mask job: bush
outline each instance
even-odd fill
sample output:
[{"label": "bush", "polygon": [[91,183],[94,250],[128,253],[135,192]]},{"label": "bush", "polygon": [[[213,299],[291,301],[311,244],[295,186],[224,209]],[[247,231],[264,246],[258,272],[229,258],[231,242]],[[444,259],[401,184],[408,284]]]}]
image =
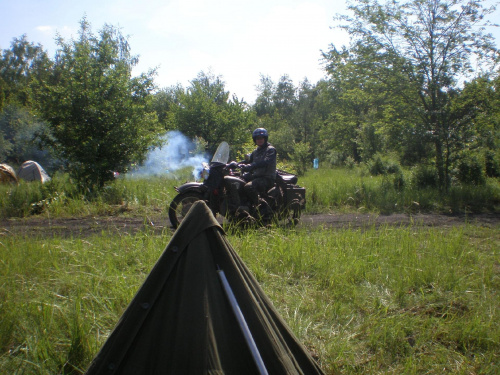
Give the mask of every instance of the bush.
[{"label": "bush", "polygon": [[367,164],[368,169],[371,175],[375,176],[380,175],[385,175],[387,172],[386,167],[384,163],[379,155],[377,155],[370,161]]},{"label": "bush", "polygon": [[486,176],[491,177],[500,177],[500,165],[499,158],[495,153],[495,152],[491,150],[487,150],[485,153],[485,170]]},{"label": "bush", "polygon": [[398,174],[402,173],[399,163],[389,159],[381,156],[382,155],[376,154],[373,159],[367,162],[367,166],[370,173],[372,176],[391,174]]},{"label": "bush", "polygon": [[353,157],[349,156],[345,159],[344,164],[348,169],[353,169],[356,165],[355,159]]},{"label": "bush", "polygon": [[326,161],[332,166],[340,166],[343,164],[344,160],[345,159],[343,154],[341,152],[335,151],[330,151],[326,157]]},{"label": "bush", "polygon": [[308,143],[299,142],[295,144],[294,151],[291,157],[291,161],[296,170],[298,175],[301,176],[308,170],[308,166],[311,162],[310,153],[310,144]]},{"label": "bush", "polygon": [[456,172],[456,176],[458,180],[462,183],[477,185],[484,185],[486,181],[484,172],[483,168],[483,164],[476,155],[467,155],[459,161]]},{"label": "bush", "polygon": [[401,167],[398,162],[389,161],[387,164],[387,173],[390,174],[401,174],[402,172]]},{"label": "bush", "polygon": [[438,178],[437,171],[434,167],[427,165],[421,165],[414,168],[413,173],[412,182],[415,186],[419,188],[434,187],[438,187]]},{"label": "bush", "polygon": [[27,182],[22,180],[16,185],[12,184],[2,188],[3,192],[0,201],[0,217],[22,217],[30,215],[33,205],[43,200],[44,198],[40,188],[41,182]]},{"label": "bush", "polygon": [[398,191],[401,191],[405,189],[406,183],[404,176],[402,172],[401,172],[394,174],[393,184],[394,188]]}]

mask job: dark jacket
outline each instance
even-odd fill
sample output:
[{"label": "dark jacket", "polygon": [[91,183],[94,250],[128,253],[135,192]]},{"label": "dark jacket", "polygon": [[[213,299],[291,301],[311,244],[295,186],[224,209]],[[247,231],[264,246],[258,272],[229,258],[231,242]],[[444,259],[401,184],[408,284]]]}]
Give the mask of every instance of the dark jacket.
[{"label": "dark jacket", "polygon": [[267,177],[274,181],[276,177],[276,171],[277,155],[276,150],[271,144],[267,143],[261,147],[257,147],[250,155],[249,162],[246,164],[250,164],[251,168],[250,170],[252,179],[262,177]]}]

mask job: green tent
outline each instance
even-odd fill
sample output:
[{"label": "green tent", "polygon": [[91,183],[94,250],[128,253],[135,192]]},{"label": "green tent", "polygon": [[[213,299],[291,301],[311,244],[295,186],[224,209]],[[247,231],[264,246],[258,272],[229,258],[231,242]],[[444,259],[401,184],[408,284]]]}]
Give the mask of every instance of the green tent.
[{"label": "green tent", "polygon": [[[322,374],[323,372],[287,326],[248,269],[227,240],[222,229],[204,202],[195,203],[173,236],[170,242],[87,371],[87,375],[98,374],[254,374]],[[237,305],[231,303],[231,292],[235,298]]]}]

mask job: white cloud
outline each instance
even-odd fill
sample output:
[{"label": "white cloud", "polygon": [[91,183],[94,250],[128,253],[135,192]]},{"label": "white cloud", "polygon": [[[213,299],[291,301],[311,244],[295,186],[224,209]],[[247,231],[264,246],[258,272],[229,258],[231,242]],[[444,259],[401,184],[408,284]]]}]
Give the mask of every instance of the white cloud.
[{"label": "white cloud", "polygon": [[51,34],[51,35],[55,32],[55,28],[52,26],[45,25],[43,26],[37,26],[35,29],[40,32],[46,34]]}]

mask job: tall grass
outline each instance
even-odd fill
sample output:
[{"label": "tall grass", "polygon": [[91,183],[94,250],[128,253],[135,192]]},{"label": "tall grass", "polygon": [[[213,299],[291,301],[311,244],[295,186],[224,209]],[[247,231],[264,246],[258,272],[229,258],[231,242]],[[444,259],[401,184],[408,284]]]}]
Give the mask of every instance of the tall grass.
[{"label": "tall grass", "polygon": [[[279,227],[241,232],[229,230],[228,238],[299,339],[316,358],[327,374],[386,374],[390,373],[421,374],[443,374],[498,373],[500,360],[500,268],[500,233],[498,226],[490,228],[465,224],[454,228],[426,228],[416,225],[404,228],[366,226],[362,229],[330,230],[326,228],[287,230]],[[136,235],[115,235],[107,232],[79,239],[39,238],[4,236],[0,240],[0,374],[81,374],[91,361],[169,241],[171,231],[156,236],[146,228]]]},{"label": "tall grass", "polygon": [[94,355],[101,338],[109,333],[117,319],[165,245],[166,238],[143,233],[138,237],[103,234],[83,240],[53,238],[43,239],[4,237],[0,244],[1,263],[0,268],[0,312],[0,374],[80,374]]},{"label": "tall grass", "polygon": [[[411,172],[407,171],[403,174],[371,176],[362,167],[352,169],[332,169],[310,170],[298,183],[306,188],[307,212],[344,211],[366,211],[383,213],[402,212],[478,212],[499,210],[500,204],[500,179],[489,179],[485,185],[455,185],[444,193],[435,188],[420,188],[411,183]],[[15,217],[25,217],[38,214],[53,216],[106,215],[131,212],[142,215],[146,213],[153,214],[164,210],[176,194],[174,186],[192,179],[191,170],[178,171],[176,175],[116,179],[100,193],[89,198],[82,195],[67,175],[57,175],[49,182],[43,185],[35,182],[27,183],[22,181],[17,185],[0,185],[0,218]]]},{"label": "tall grass", "polygon": [[65,175],[57,175],[52,180],[44,184],[37,182],[28,182],[21,180],[18,185],[8,184],[0,185],[0,217],[4,218],[13,217],[26,217],[42,214],[53,217],[59,217],[95,215],[110,215],[132,211],[140,215],[165,209],[176,194],[174,186],[183,183],[179,180],[165,177],[133,178],[121,178],[114,181],[97,194],[91,197],[84,196],[75,188],[75,184]]},{"label": "tall grass", "polygon": [[466,226],[449,230],[410,228],[391,228],[336,231],[318,230],[311,233],[273,231],[257,232],[233,239],[233,244],[252,267],[260,282],[294,331],[318,357],[328,373],[494,373],[499,370],[500,343],[499,302],[500,275],[497,263],[500,252],[500,235],[493,230]]},{"label": "tall grass", "polygon": [[319,212],[327,210],[336,211],[367,211],[383,213],[402,212],[410,213],[415,212],[439,212],[454,213],[494,211],[500,209],[500,180],[494,178],[488,179],[486,184],[481,186],[460,184],[453,185],[448,191],[443,192],[436,188],[421,188],[412,182],[412,172],[407,170],[404,174],[372,176],[368,174],[364,168],[359,167],[352,169],[341,168],[317,170],[311,170],[298,182],[306,187],[308,212]]}]

